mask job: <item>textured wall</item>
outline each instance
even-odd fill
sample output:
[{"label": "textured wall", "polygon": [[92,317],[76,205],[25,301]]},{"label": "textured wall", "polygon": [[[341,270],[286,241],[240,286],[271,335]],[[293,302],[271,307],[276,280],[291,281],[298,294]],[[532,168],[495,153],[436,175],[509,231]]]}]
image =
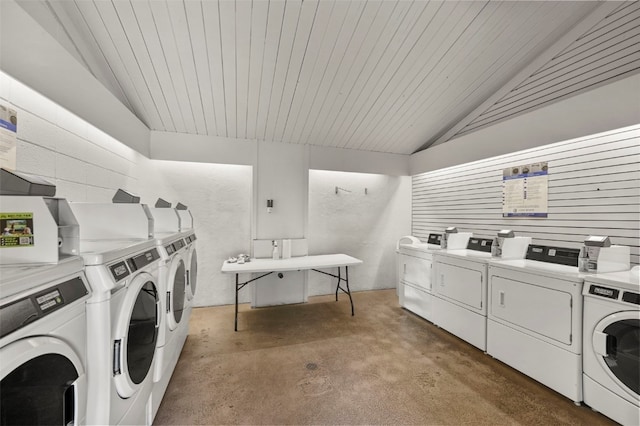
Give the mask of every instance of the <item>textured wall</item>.
[{"label": "textured wall", "polygon": [[[230,256],[250,252],[251,228],[252,167],[248,166],[195,163],[155,160],[149,160],[146,164],[145,177],[141,194],[142,201],[153,205],[159,196],[173,204],[180,202],[188,206],[193,216],[197,238],[198,262],[198,282],[195,306],[203,306],[229,304],[233,303],[235,298],[233,276],[220,274],[220,268],[223,261]],[[241,301],[247,303],[250,299],[250,291],[247,289],[240,293]]]},{"label": "textured wall", "polygon": [[[308,241],[310,254],[343,253],[362,259],[363,265],[351,268],[349,277],[352,290],[369,290],[395,287],[395,243],[402,236],[410,234],[411,177],[399,177],[382,175],[310,170],[309,175],[309,222]],[[335,280],[317,273],[309,273],[309,295],[327,294],[335,291]],[[336,185],[352,192],[339,191],[335,193]],[[363,193],[366,187],[369,194]]]},{"label": "textured wall", "polygon": [[[179,201],[189,206],[192,211],[198,237],[199,283],[196,305],[215,305],[232,303],[234,298],[232,279],[219,273],[222,261],[230,255],[249,251],[251,238],[250,229],[251,219],[252,167],[150,160],[16,80],[0,72],[0,102],[11,104],[18,112],[17,171],[42,176],[57,186],[56,196],[74,201],[110,202],[117,188],[123,188],[141,196],[142,202],[153,205],[158,197],[174,202]],[[250,300],[250,290],[241,294],[244,302]]]}]

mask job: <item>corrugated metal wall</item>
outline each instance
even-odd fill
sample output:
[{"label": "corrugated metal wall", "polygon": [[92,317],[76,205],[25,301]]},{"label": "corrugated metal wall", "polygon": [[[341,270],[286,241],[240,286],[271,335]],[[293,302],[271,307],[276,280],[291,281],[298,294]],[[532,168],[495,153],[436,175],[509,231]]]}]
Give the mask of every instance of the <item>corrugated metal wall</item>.
[{"label": "corrugated metal wall", "polygon": [[640,71],[640,2],[627,2],[614,11],[508,93],[450,138],[451,139],[558,100],[628,76]]},{"label": "corrugated metal wall", "polygon": [[[579,248],[587,235],[609,235],[613,243],[631,246],[631,262],[637,264],[640,260],[640,125],[562,142],[413,176],[412,223],[412,234],[426,241],[429,232],[442,232],[448,226],[456,226],[463,231],[471,231],[478,237],[493,237],[499,229],[513,229],[517,235],[533,237],[534,243]],[[549,169],[548,218],[502,218],[502,173],[504,168],[532,163],[547,160]]]}]

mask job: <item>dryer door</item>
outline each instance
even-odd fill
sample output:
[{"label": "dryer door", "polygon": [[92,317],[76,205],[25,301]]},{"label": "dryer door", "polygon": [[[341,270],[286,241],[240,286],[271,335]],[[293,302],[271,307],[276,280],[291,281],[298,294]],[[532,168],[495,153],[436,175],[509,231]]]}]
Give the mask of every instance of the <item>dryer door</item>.
[{"label": "dryer door", "polygon": [[115,338],[113,342],[113,374],[116,387],[119,395],[124,398],[131,397],[147,376],[151,369],[154,358],[158,333],[159,317],[159,301],[156,282],[153,276],[147,273],[141,273],[136,276],[127,289],[126,295],[118,312]]},{"label": "dryer door", "polygon": [[192,300],[195,295],[196,291],[197,281],[197,251],[194,246],[191,250],[188,262],[189,262],[189,267],[187,277],[188,281],[187,290],[187,296],[188,300]]},{"label": "dryer door", "polygon": [[594,331],[593,342],[594,350],[601,365],[613,380],[627,392],[636,399],[640,397],[640,311],[631,311],[629,312],[621,312],[611,315],[599,322]]},{"label": "dryer door", "polygon": [[55,424],[74,425],[84,423],[86,408],[85,397],[87,393],[85,372],[80,359],[72,348],[62,341],[56,338],[40,336],[23,338],[0,349],[0,358],[2,362],[0,369],[0,424],[24,424],[34,425]]},{"label": "dryer door", "polygon": [[187,276],[185,262],[181,254],[176,254],[169,265],[167,289],[167,321],[170,330],[175,330],[182,319],[185,306],[187,286]]}]

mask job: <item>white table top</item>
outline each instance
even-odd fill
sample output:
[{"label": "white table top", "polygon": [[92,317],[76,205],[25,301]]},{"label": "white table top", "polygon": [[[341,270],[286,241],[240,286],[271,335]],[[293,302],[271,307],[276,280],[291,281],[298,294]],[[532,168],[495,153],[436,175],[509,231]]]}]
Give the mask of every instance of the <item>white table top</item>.
[{"label": "white table top", "polygon": [[330,254],[326,255],[315,255],[294,257],[287,259],[278,259],[276,260],[267,258],[257,259],[251,259],[250,262],[242,264],[223,262],[221,273],[258,273],[263,272],[294,271],[311,269],[334,268],[332,267],[350,266],[362,264],[362,260],[343,254]]}]

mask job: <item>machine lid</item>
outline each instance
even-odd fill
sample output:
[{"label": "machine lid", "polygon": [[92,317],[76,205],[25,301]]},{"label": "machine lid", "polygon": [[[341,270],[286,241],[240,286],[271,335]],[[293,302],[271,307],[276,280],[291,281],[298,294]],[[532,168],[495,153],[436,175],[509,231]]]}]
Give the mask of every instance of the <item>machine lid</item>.
[{"label": "machine lid", "polygon": [[47,285],[59,280],[70,279],[74,275],[80,275],[84,268],[82,258],[78,256],[68,256],[55,263],[28,264],[11,266],[2,266],[0,269],[0,304],[5,304],[15,300],[27,292],[37,292],[39,287],[45,288]]},{"label": "machine lid", "polygon": [[527,259],[521,259],[503,260],[494,258],[489,263],[489,268],[499,268],[528,273],[535,273],[539,275],[547,276],[566,281],[581,283],[585,280],[585,274],[579,272],[577,267],[554,263],[550,263]]},{"label": "machine lid", "polygon": [[51,197],[55,195],[56,191],[56,186],[38,176],[28,174],[9,170],[1,167],[0,172],[0,195],[7,195],[42,196]]},{"label": "machine lid", "polygon": [[635,266],[632,269],[625,271],[591,274],[585,275],[585,282],[590,284],[630,291],[636,293],[640,293],[640,266]]},{"label": "machine lid", "polygon": [[636,311],[621,313],[605,318],[595,327],[593,339],[594,349],[600,361],[610,375],[631,394],[637,397],[640,395],[640,350],[640,313]]},{"label": "machine lid", "polygon": [[129,239],[127,240],[80,240],[80,250],[85,266],[99,265],[103,265],[126,258],[156,246],[155,240],[151,239]]}]

